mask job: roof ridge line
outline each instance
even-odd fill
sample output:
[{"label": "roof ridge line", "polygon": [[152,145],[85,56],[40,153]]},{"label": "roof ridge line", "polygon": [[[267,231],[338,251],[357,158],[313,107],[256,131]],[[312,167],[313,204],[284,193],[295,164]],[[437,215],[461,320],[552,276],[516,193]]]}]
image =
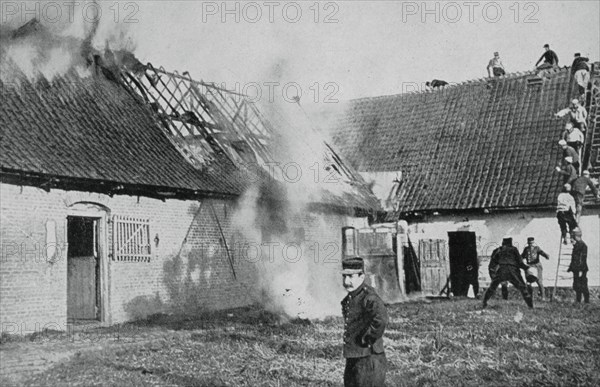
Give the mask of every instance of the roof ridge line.
[{"label": "roof ridge line", "polygon": [[[536,75],[536,70],[528,70],[524,71],[520,71],[506,74],[505,76],[499,77],[483,77],[464,80],[457,83],[450,83],[447,85],[442,87],[429,90],[412,90],[402,93],[380,95],[350,99],[349,102],[353,102],[378,99],[382,98],[397,97],[408,95],[431,93],[439,93],[451,88],[468,85],[483,84],[490,82],[496,82],[506,80],[510,80],[533,75]],[[557,69],[549,69],[552,74],[557,74],[568,70],[571,66],[564,66]]]}]

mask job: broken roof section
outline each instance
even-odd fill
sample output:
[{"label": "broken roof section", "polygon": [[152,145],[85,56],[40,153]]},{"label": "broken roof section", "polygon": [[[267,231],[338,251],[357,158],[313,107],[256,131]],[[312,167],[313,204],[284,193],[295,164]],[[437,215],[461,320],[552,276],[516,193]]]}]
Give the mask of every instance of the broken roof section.
[{"label": "broken roof section", "polygon": [[307,202],[339,205],[369,209],[379,209],[378,201],[362,179],[315,131],[311,122],[298,105],[294,104],[290,106],[267,104],[260,107],[246,96],[220,87],[214,84],[195,80],[187,73],[169,72],[164,69],[129,61],[121,61],[120,74],[122,82],[141,97],[154,111],[158,120],[168,129],[168,133],[182,154],[200,171],[216,157],[225,157],[243,171],[253,171],[286,185],[288,192],[301,190],[304,195],[294,195],[293,199]]},{"label": "broken roof section", "polygon": [[216,158],[203,172],[195,169],[181,157],[152,117],[148,108],[138,102],[120,86],[102,76],[82,76],[75,70],[54,78],[52,83],[41,77],[33,83],[10,62],[4,61],[0,66],[0,71],[15,73],[17,83],[1,82],[0,128],[2,140],[0,146],[0,163],[4,176],[11,175],[24,182],[28,178],[38,179],[49,187],[63,187],[75,185],[95,191],[149,195],[154,196],[158,193],[168,197],[198,195],[211,196],[240,195],[248,183],[240,176],[236,179],[224,179],[226,175],[236,176],[236,167],[225,158]]},{"label": "broken roof section", "polygon": [[[281,173],[273,173],[270,166],[280,163],[282,129],[275,127],[262,115],[257,106],[242,96],[211,84],[193,80],[187,73],[168,72],[151,64],[143,65],[128,51],[95,50],[88,42],[69,39],[68,44],[56,37],[48,37],[49,32],[33,21],[13,33],[8,45],[2,47],[2,150],[0,158],[3,175],[15,177],[19,181],[35,178],[47,187],[67,187],[67,182],[84,185],[89,189],[112,193],[135,193],[182,197],[209,195],[238,195],[257,181],[281,181]],[[378,209],[377,200],[359,177],[351,172],[327,145],[321,141],[321,148],[329,149],[326,157],[308,145],[304,147],[306,159],[315,158],[320,163],[315,167],[334,171],[341,177],[336,185],[313,185],[312,195],[307,195],[306,202],[324,204],[348,208]],[[54,49],[66,48],[69,53],[69,67],[58,74],[40,73],[40,63],[52,62]],[[22,64],[15,61],[13,48],[44,52],[24,61],[30,66],[32,61],[40,61],[24,73]],[[297,138],[307,137],[311,128],[305,127]]]}]

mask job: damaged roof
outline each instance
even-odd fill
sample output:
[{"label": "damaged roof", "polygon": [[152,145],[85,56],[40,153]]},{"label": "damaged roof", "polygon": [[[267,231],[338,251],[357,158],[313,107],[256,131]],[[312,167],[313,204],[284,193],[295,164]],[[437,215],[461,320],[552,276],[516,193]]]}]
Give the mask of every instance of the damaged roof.
[{"label": "damaged roof", "polygon": [[[18,184],[34,184],[46,189],[54,188],[75,189],[112,194],[126,194],[159,197],[195,198],[205,196],[238,196],[253,184],[281,184],[263,168],[256,166],[275,161],[281,128],[273,126],[252,103],[247,103],[244,97],[210,84],[195,81],[186,73],[180,74],[140,63],[130,52],[105,50],[103,54],[87,44],[72,40],[68,43],[72,52],[81,44],[81,55],[67,72],[49,79],[41,73],[27,74],[7,56],[5,46],[0,53],[0,98],[0,164],[2,181]],[[329,146],[323,144],[328,150],[321,168],[337,170],[344,179],[333,190],[323,186],[311,189],[313,195],[305,195],[308,203],[319,204],[342,208],[380,209],[378,201],[360,176],[347,167]],[[33,22],[16,31],[12,39],[21,39],[23,34],[34,34],[40,46],[59,46],[63,43]],[[307,149],[320,161],[319,149]]]},{"label": "damaged roof", "polygon": [[3,61],[1,71],[18,73],[14,83],[0,83],[0,94],[2,102],[0,106],[0,163],[3,174],[43,175],[59,179],[81,179],[96,183],[106,182],[147,187],[194,191],[200,191],[205,194],[238,195],[243,192],[245,185],[243,178],[223,178],[236,173],[236,167],[225,158],[215,160],[202,171],[191,166],[171,143],[161,128],[152,117],[152,112],[129,94],[124,88],[102,76],[81,76],[74,69],[63,76],[57,76],[50,82],[44,78],[32,82],[8,61]]},{"label": "damaged roof", "polygon": [[561,69],[542,80],[530,73],[478,80],[427,92],[359,99],[350,102],[333,126],[332,134],[335,145],[357,170],[363,172],[402,171],[402,177],[397,197],[397,214],[424,211],[548,207],[553,206],[560,189],[562,179],[553,169],[561,159],[561,150],[557,143],[564,127],[564,121],[555,118],[554,113],[567,106],[572,98],[576,97],[569,69]]}]

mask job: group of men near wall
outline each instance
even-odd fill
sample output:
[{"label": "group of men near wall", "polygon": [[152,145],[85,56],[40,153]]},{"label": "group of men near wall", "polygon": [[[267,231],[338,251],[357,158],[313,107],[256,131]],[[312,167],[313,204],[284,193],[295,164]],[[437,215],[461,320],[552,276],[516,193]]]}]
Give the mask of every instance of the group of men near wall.
[{"label": "group of men near wall", "polygon": [[[557,199],[557,217],[561,232],[562,243],[567,244],[567,230],[574,246],[570,265],[568,271],[573,272],[574,280],[573,286],[576,293],[576,301],[580,302],[583,295],[585,302],[589,302],[589,291],[587,285],[587,246],[582,239],[582,233],[579,223],[582,212],[586,191],[589,187],[596,198],[600,198],[598,191],[587,170],[581,171],[581,150],[583,146],[587,127],[587,111],[580,101],[585,101],[585,92],[590,79],[590,69],[587,63],[590,60],[575,52],[571,72],[577,84],[579,99],[573,99],[570,106],[556,113],[554,117],[561,118],[567,116],[568,120],[559,142],[563,150],[563,164],[555,168],[563,177],[563,188]],[[485,307],[497,288],[502,283],[502,298],[508,298],[507,282],[511,282],[522,294],[529,307],[533,307],[531,283],[537,282],[541,298],[544,299],[543,280],[543,273],[540,257],[550,258],[543,250],[536,245],[533,237],[528,237],[528,245],[521,255],[512,244],[512,239],[507,237],[503,239],[502,246],[492,253],[489,269],[492,282],[484,296],[483,305]],[[559,59],[556,53],[545,43],[545,51],[535,64],[539,77],[547,70],[558,68]],[[496,77],[505,75],[505,68],[497,51],[487,65],[488,75]],[[520,269],[526,270],[526,285],[522,278]],[[536,269],[536,275],[532,269]]]},{"label": "group of men near wall", "polygon": [[[533,291],[532,284],[537,283],[540,296],[543,302],[545,298],[543,283],[543,268],[539,257],[549,259],[549,255],[536,245],[534,237],[528,237],[526,246],[521,254],[512,243],[512,237],[503,237],[502,246],[493,251],[489,266],[489,273],[492,281],[484,296],[483,307],[487,307],[487,303],[494,294],[498,286],[502,284],[502,295],[504,299],[508,299],[508,292],[507,283],[510,282],[522,295],[529,308],[533,308]],[[589,291],[587,283],[587,246],[582,239],[582,232],[578,229],[571,232],[571,242],[573,246],[571,261],[567,271],[573,273],[573,287],[576,293],[576,302],[581,302],[583,296],[584,303],[589,303]],[[520,271],[521,269],[525,271],[526,283],[522,277]]]},{"label": "group of men near wall", "polygon": [[[569,116],[559,143],[563,150],[563,166],[556,166],[556,171],[564,176],[562,190],[557,199],[557,217],[561,232],[561,242],[568,244],[567,230],[573,247],[571,262],[567,271],[573,273],[573,287],[576,293],[576,302],[581,302],[582,296],[585,303],[589,303],[589,290],[587,284],[587,246],[582,239],[582,231],[579,224],[586,192],[589,187],[596,198],[600,198],[598,191],[587,170],[581,171],[581,151],[584,141],[584,133],[587,128],[587,112],[578,99],[573,99],[569,107],[561,110],[554,115],[558,118]],[[497,287],[502,283],[502,294],[504,299],[508,298],[507,282],[510,282],[520,291],[528,306],[533,308],[533,290],[531,284],[537,283],[542,300],[544,300],[543,273],[540,257],[550,258],[535,242],[533,237],[528,237],[528,245],[521,255],[512,244],[512,238],[504,237],[501,247],[492,252],[489,270],[492,283],[484,295],[483,306],[486,307],[488,301],[493,295]],[[571,71],[578,85],[578,92],[584,97],[589,78],[588,58],[583,58],[576,52]],[[558,56],[545,44],[546,51],[536,63],[537,69],[542,70],[558,67]],[[504,68],[496,52],[488,66],[488,73],[492,69],[495,77],[504,75]],[[520,269],[525,270],[527,285],[521,276]]]},{"label": "group of men near wall", "polygon": [[[386,371],[386,361],[382,337],[388,321],[385,305],[373,288],[364,283],[365,278],[364,263],[360,256],[342,260],[343,285],[348,293],[341,303],[344,320],[344,334],[343,351],[346,362],[344,373],[344,386],[380,386],[384,384]],[[544,299],[543,270],[540,257],[549,259],[549,255],[536,245],[534,237],[529,237],[525,248],[521,254],[512,244],[512,238],[506,236],[502,242],[502,246],[493,251],[489,267],[492,283],[484,295],[483,307],[485,307],[499,285],[503,284],[502,289],[503,297],[508,298],[507,282],[511,282],[521,293],[529,307],[533,309],[533,282],[537,283],[542,300]],[[584,141],[582,133],[585,129],[587,111],[574,99],[572,106],[557,113],[557,118],[569,114],[569,121],[560,143],[567,155],[565,159],[566,164],[571,166],[568,182],[573,184],[574,188],[566,184],[564,191],[572,200],[571,213],[574,222],[576,213],[580,217],[585,191],[589,185],[598,198],[598,193],[586,170],[581,176],[576,172],[572,175],[574,161],[579,169],[579,151]],[[576,299],[579,303],[583,294],[585,303],[589,303],[589,292],[587,286],[587,245],[583,242],[581,230],[569,219],[557,215],[563,231],[563,222],[572,227],[570,231],[571,240],[574,245],[571,262],[568,270],[574,274],[574,287],[577,295]],[[580,94],[585,92],[589,77],[588,59],[575,54],[572,70],[579,86]],[[558,56],[545,44],[546,51],[535,65],[538,71],[558,67]],[[497,51],[488,66],[488,74],[492,68],[494,76],[501,76],[506,73]],[[437,88],[447,85],[446,81],[434,80],[425,84],[429,88]],[[525,270],[527,283],[522,279],[520,269]],[[561,236],[566,242],[566,230]]]}]

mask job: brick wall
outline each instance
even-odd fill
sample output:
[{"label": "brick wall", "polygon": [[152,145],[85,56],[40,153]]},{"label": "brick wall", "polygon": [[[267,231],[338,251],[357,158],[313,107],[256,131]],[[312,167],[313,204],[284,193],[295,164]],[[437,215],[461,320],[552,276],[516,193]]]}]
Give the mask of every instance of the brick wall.
[{"label": "brick wall", "polygon": [[[237,280],[234,280],[230,264],[216,219],[219,219],[228,246],[232,246],[236,237],[242,237],[233,231],[232,220],[234,201],[206,200],[202,202],[171,200],[162,201],[143,197],[118,196],[110,197],[100,194],[55,190],[48,192],[40,189],[1,184],[1,221],[0,310],[2,330],[11,333],[28,333],[46,328],[65,329],[67,317],[67,298],[66,219],[73,204],[81,202],[96,203],[109,209],[108,220],[113,215],[124,215],[150,219],[152,254],[150,262],[122,262],[106,257],[107,271],[108,323],[115,323],[173,309],[191,311],[204,308],[224,308],[244,305],[252,301],[248,287],[252,286],[255,268],[252,263],[233,257]],[[49,263],[45,258],[46,224],[49,220],[56,223],[56,240],[60,254],[54,263]],[[112,226],[106,225],[106,253],[112,252]],[[159,244],[155,245],[154,236],[158,236]]]},{"label": "brick wall", "polygon": [[[249,241],[260,246],[262,234],[241,218],[247,217],[234,200],[207,200],[201,201],[159,200],[142,197],[116,196],[70,191],[53,190],[49,192],[36,188],[1,184],[1,217],[0,311],[2,330],[11,333],[28,333],[45,329],[65,330],[67,322],[67,218],[76,209],[94,207],[109,219],[116,215],[150,219],[151,258],[149,262],[128,262],[112,260],[112,224],[105,221],[104,258],[106,265],[105,287],[106,313],[105,323],[110,324],[143,317],[158,312],[193,312],[205,309],[244,306],[260,300],[264,282],[271,273],[268,255],[263,253],[261,261],[256,261],[247,248]],[[343,290],[340,284],[341,228],[348,225],[363,226],[367,220],[341,215],[300,211],[290,215],[289,223],[292,229],[303,229],[302,257],[287,268],[309,289],[313,298],[323,300],[335,315]],[[54,263],[47,262],[45,251],[47,221],[56,223],[57,256]]]},{"label": "brick wall", "polygon": [[46,243],[46,221],[56,222],[56,241],[63,246],[66,239],[66,206],[57,195],[48,194],[41,190],[1,184],[0,189],[0,319],[2,330],[11,333],[25,333],[46,328],[64,328],[66,324],[66,261],[62,258],[51,264],[46,261],[46,255],[43,251]]}]

